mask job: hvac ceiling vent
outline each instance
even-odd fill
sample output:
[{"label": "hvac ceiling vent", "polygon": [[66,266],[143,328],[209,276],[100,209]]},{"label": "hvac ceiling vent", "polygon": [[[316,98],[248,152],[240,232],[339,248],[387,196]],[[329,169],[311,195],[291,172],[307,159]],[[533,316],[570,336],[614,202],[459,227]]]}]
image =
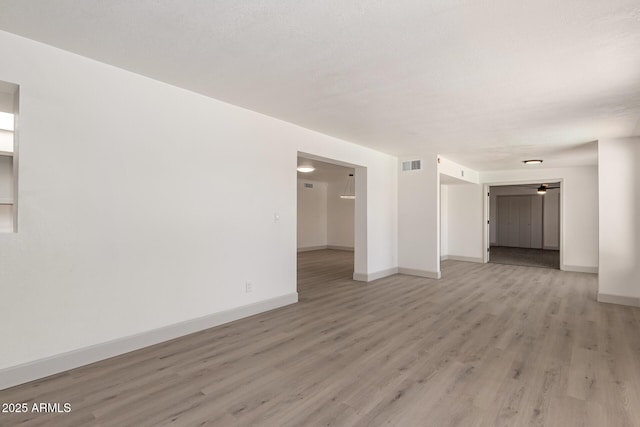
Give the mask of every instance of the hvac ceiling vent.
[{"label": "hvac ceiling vent", "polygon": [[421,168],[421,160],[411,160],[409,161],[403,161],[402,164],[402,171],[420,170]]},{"label": "hvac ceiling vent", "polygon": [[304,187],[307,188],[313,188],[313,184],[309,183],[304,183]]}]

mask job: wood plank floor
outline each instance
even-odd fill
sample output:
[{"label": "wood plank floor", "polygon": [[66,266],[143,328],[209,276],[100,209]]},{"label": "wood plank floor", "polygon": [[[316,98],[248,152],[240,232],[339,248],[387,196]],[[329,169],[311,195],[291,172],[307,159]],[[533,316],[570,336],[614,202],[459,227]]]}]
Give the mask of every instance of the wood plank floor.
[{"label": "wood plank floor", "polygon": [[504,247],[496,246],[492,246],[490,254],[490,262],[500,264],[517,265],[535,267],[560,269],[560,250],[552,250],[528,248]]},{"label": "wood plank floor", "polygon": [[366,284],[351,281],[352,253],[336,251],[303,252],[299,257],[299,303],[1,392],[0,402],[70,402],[73,410],[68,414],[0,414],[0,425],[57,426],[194,426],[198,425],[334,426],[640,426],[640,309],[596,303],[596,276],[529,267],[444,261],[441,281],[398,275]]}]

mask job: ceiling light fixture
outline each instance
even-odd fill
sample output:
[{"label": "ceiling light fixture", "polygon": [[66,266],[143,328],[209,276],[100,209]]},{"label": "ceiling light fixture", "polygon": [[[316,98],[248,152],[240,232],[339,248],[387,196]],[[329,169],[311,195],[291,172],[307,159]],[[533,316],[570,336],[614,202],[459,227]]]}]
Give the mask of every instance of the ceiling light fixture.
[{"label": "ceiling light fixture", "polygon": [[539,159],[529,159],[531,160],[526,160],[522,162],[527,165],[534,164],[539,164],[543,163],[543,160]]},{"label": "ceiling light fixture", "polygon": [[541,195],[542,195],[546,194],[547,190],[547,185],[545,184],[541,184],[538,188],[537,193]]},{"label": "ceiling light fixture", "polygon": [[309,173],[314,171],[315,169],[314,167],[310,166],[298,166],[297,169],[298,172],[305,173]]},{"label": "ceiling light fixture", "polygon": [[354,174],[350,173],[347,178],[347,180],[345,184],[345,188],[343,192],[340,196],[340,198],[345,199],[354,199],[356,198],[355,193],[355,187]]}]

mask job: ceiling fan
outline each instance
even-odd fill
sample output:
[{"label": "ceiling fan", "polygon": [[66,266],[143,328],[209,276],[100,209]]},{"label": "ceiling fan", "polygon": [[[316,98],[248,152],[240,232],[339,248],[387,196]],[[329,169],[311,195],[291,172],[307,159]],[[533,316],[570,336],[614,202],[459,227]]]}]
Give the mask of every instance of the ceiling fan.
[{"label": "ceiling fan", "polygon": [[538,187],[537,192],[538,194],[542,195],[546,194],[547,190],[552,189],[558,189],[561,187],[559,186],[550,186],[547,184],[542,184]]}]

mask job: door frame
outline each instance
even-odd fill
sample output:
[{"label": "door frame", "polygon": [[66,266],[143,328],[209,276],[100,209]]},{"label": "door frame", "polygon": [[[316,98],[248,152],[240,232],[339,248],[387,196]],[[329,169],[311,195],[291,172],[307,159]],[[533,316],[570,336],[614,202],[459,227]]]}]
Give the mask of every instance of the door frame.
[{"label": "door frame", "polygon": [[[490,230],[491,224],[489,223],[490,215],[490,187],[530,184],[537,184],[549,182],[558,182],[560,187],[559,190],[559,205],[560,210],[559,225],[559,230],[560,236],[559,241],[560,249],[560,270],[565,270],[564,263],[564,249],[565,245],[564,236],[564,204],[565,200],[564,181],[562,178],[545,178],[538,180],[523,180],[483,183],[483,227],[483,263],[489,262],[490,256]],[[544,248],[544,240],[543,245]]]},{"label": "door frame", "polygon": [[[368,266],[368,243],[367,198],[368,187],[367,184],[367,167],[341,160],[322,156],[311,153],[297,150],[296,158],[302,158],[322,162],[354,169],[355,193],[356,198],[354,208],[354,263],[353,280],[358,281],[367,282],[374,279],[369,279]],[[296,225],[296,234],[298,221],[297,212],[297,186],[298,174],[294,167],[292,175],[296,181],[295,191],[296,209],[295,221]],[[298,255],[296,246],[296,260]]]}]

